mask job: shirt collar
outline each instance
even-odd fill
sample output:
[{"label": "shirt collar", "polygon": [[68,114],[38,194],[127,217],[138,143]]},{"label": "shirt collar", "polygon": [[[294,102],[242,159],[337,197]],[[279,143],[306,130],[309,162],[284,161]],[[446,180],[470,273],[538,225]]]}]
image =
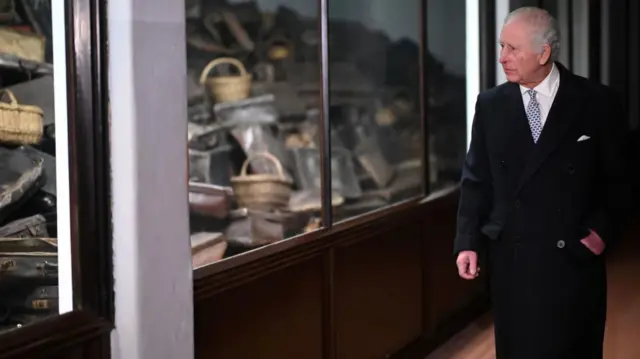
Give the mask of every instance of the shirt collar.
[{"label": "shirt collar", "polygon": [[[556,84],[559,79],[559,71],[554,63],[551,71],[545,79],[539,84],[533,88],[536,92],[548,97],[552,96]],[[530,89],[524,86],[520,86],[521,94],[525,94]]]}]

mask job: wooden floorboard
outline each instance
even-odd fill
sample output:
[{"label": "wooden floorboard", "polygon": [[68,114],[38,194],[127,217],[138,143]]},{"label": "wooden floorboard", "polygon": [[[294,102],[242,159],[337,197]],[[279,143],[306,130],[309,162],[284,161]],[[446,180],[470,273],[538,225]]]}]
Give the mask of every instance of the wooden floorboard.
[{"label": "wooden floorboard", "polygon": [[[605,338],[605,359],[640,359],[640,226],[630,232],[610,256],[608,264],[608,317]],[[495,359],[495,354],[492,323],[489,313],[477,320],[427,357],[426,359]]]},{"label": "wooden floorboard", "polygon": [[625,240],[612,256],[608,268],[608,317],[605,335],[605,359],[633,359],[640,358],[640,226],[628,235]]}]

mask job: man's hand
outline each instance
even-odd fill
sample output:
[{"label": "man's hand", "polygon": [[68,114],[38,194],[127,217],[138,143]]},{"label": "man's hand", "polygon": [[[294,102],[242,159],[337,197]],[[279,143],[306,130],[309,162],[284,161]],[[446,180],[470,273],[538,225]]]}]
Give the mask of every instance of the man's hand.
[{"label": "man's hand", "polygon": [[478,266],[478,257],[476,252],[472,251],[461,251],[458,255],[456,262],[458,270],[459,276],[464,279],[471,280],[475,279],[479,275],[480,269]]},{"label": "man's hand", "polygon": [[605,243],[598,234],[594,231],[590,229],[590,234],[586,237],[581,240],[581,243],[587,247],[590,251],[596,255],[601,255],[605,248]]}]

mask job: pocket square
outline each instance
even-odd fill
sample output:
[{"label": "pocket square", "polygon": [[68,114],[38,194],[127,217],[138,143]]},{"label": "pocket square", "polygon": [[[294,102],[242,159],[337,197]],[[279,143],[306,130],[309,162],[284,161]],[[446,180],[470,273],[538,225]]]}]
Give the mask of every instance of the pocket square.
[{"label": "pocket square", "polygon": [[578,142],[580,142],[590,139],[590,137],[586,135],[582,135],[577,141]]}]

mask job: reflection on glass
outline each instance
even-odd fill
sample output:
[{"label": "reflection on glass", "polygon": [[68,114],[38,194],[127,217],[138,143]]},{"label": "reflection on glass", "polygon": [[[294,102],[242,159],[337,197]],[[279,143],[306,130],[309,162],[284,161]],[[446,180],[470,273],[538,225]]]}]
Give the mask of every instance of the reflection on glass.
[{"label": "reflection on glass", "polygon": [[355,216],[411,198],[422,194],[422,129],[420,111],[420,61],[419,57],[420,27],[420,0],[410,0],[399,2],[382,0],[343,0],[330,2],[329,10],[329,80],[332,171],[332,190],[345,201],[341,205],[333,208],[334,220],[338,221]]},{"label": "reflection on glass", "polygon": [[52,36],[52,9],[50,1],[24,0],[0,0],[0,250],[0,331],[16,328],[58,313],[59,309],[58,280],[58,248],[55,131]]},{"label": "reflection on glass", "polygon": [[459,182],[466,149],[466,47],[465,0],[428,0],[427,5],[427,56],[426,63],[428,98],[426,109],[429,133],[429,142],[430,190],[434,191],[455,185]]},{"label": "reflection on glass", "polygon": [[189,192],[191,237],[194,268],[199,267],[318,228],[321,209],[318,123],[320,90],[316,1],[280,1],[276,0],[254,1],[186,1],[186,20],[188,83],[188,120]]}]

